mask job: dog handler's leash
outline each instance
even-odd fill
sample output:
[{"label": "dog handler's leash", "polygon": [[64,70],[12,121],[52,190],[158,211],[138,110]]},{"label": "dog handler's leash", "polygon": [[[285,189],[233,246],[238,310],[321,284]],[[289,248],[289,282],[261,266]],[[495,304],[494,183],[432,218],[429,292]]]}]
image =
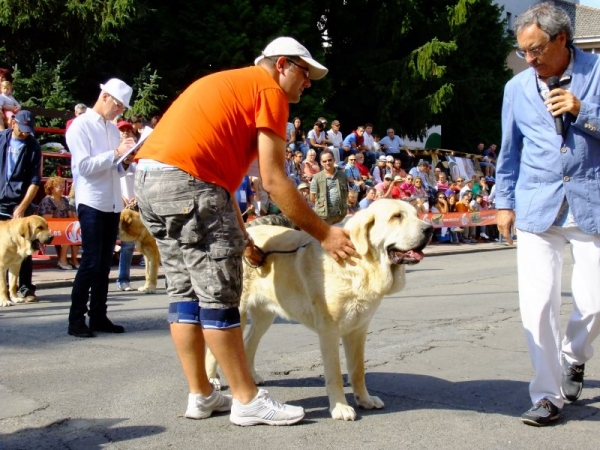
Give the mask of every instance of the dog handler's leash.
[{"label": "dog handler's leash", "polygon": [[260,262],[256,265],[254,265],[248,261],[248,260],[243,254],[243,260],[245,264],[254,269],[261,267],[265,262],[267,257],[272,254],[291,254],[296,252],[302,248],[306,247],[311,242],[308,242],[292,250],[285,251],[283,250],[276,250],[264,252],[261,248],[254,244],[255,249],[261,254]]}]

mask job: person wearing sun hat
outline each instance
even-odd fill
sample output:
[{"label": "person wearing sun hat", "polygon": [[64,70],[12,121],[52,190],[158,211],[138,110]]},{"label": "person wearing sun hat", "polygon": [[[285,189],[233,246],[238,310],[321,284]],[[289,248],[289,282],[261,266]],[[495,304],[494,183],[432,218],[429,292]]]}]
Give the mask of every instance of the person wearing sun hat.
[{"label": "person wearing sun hat", "polygon": [[[185,417],[193,419],[206,419],[216,412],[230,411],[230,422],[239,425],[289,425],[302,420],[305,411],[300,407],[279,404],[264,390],[258,390],[249,371],[244,351],[239,309],[242,285],[242,255],[255,265],[261,257],[245,227],[239,206],[233,194],[257,157],[262,184],[277,205],[296,225],[315,237],[337,261],[356,254],[346,230],[329,226],[319,218],[306,202],[285,171],[286,128],[289,115],[289,103],[297,103],[312,81],[323,78],[328,70],[313,58],[307,49],[291,37],[279,37],[266,46],[252,66],[210,74],[192,83],[167,110],[136,156],[138,162],[135,189],[142,219],[157,240],[168,283],[170,330],[189,387]],[[206,344],[226,375],[232,396],[226,396],[213,389],[205,371],[195,369],[204,366]]]},{"label": "person wearing sun hat", "polygon": [[[94,336],[94,331],[113,333],[123,333],[124,328],[111,322],[107,316],[107,297],[110,268],[117,235],[120,216],[123,205],[120,179],[126,172],[119,160],[136,142],[131,138],[121,139],[119,131],[113,120],[117,115],[122,114],[125,108],[129,108],[133,89],[121,80],[114,78],[100,85],[100,93],[93,108],[89,108],[74,121],[66,132],[66,142],[72,156],[71,162],[76,198],[77,212],[82,234],[82,258],[73,285],[69,318],[68,333],[76,337],[86,338]],[[89,327],[86,323],[86,312],[89,317]]]}]

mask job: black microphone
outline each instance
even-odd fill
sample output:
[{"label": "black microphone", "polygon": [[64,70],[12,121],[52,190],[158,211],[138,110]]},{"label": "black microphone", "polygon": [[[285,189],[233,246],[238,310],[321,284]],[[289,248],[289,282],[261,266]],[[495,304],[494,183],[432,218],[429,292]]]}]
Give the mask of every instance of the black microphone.
[{"label": "black microphone", "polygon": [[[554,116],[555,126],[557,135],[563,135],[564,129],[564,125],[562,115]],[[559,77],[554,76],[547,79],[547,85],[550,91],[560,87]]]}]

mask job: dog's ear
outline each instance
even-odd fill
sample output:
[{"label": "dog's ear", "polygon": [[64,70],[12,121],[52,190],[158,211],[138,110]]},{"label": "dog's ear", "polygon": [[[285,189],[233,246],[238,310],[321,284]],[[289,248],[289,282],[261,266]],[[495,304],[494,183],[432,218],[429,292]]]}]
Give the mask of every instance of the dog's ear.
[{"label": "dog's ear", "polygon": [[26,220],[21,220],[18,230],[19,235],[23,237],[24,239],[29,240],[32,235],[33,234],[31,229],[30,228],[30,221]]},{"label": "dog's ear", "polygon": [[356,222],[351,230],[350,236],[352,241],[354,244],[357,251],[362,257],[369,253],[370,247],[369,233],[372,226],[374,224],[375,218],[373,211],[368,209],[358,211],[351,220],[357,221]]}]

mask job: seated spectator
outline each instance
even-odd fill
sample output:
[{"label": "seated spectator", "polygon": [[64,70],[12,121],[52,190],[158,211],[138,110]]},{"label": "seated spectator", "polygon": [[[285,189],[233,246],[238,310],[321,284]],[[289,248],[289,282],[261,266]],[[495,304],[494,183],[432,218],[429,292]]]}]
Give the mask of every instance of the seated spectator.
[{"label": "seated spectator", "polygon": [[[448,200],[443,192],[438,192],[436,196],[436,201],[431,208],[431,212],[438,214],[446,214],[452,211],[451,210]],[[439,242],[449,242],[452,244],[459,244],[459,240],[456,232],[456,228],[443,227],[436,230]],[[463,229],[459,229],[460,232],[464,231]]]},{"label": "seated spectator", "polygon": [[295,175],[295,166],[294,157],[292,152],[293,151],[286,147],[286,153],[285,166],[286,174],[289,178],[293,180],[296,186],[297,186],[301,183],[301,179]]},{"label": "seated spectator", "polygon": [[392,163],[391,169],[393,177],[394,176],[399,176],[403,179],[407,177],[407,173],[401,167],[402,163],[400,159],[394,159]]},{"label": "seated spectator", "polygon": [[[473,197],[471,192],[472,191],[468,190],[463,193],[461,191],[462,197],[456,205],[456,212],[467,213],[472,212],[470,204]],[[464,227],[463,238],[463,242],[468,243],[476,243],[476,227],[474,226]]]},{"label": "seated spectator", "polygon": [[386,156],[380,156],[377,160],[376,164],[373,168],[371,172],[373,177],[373,184],[376,185],[382,183],[386,174]]},{"label": "seated spectator", "polygon": [[418,176],[422,179],[423,186],[426,190],[430,187],[429,182],[429,176],[427,172],[429,167],[429,163],[422,159],[418,162],[417,166],[412,168],[409,173],[414,179]]},{"label": "seated spectator", "polygon": [[[473,194],[473,196],[480,194],[482,189],[480,177],[476,174],[473,174],[472,178],[473,184],[471,188],[471,190]],[[485,185],[485,182],[482,183]]]},{"label": "seated spectator", "polygon": [[154,129],[158,123],[160,121],[161,117],[160,115],[156,115],[151,118],[149,126],[150,126],[150,128]]},{"label": "seated spectator", "polygon": [[377,190],[373,187],[368,187],[365,196],[359,203],[360,209],[365,209],[372,203],[376,200],[376,198]]},{"label": "seated spectator", "polygon": [[254,193],[254,211],[257,216],[267,215],[269,213],[270,205],[270,198],[268,193],[264,189],[260,177],[252,176],[251,175],[250,180],[252,184],[252,189]]},{"label": "seated spectator", "polygon": [[288,145],[293,150],[300,150],[302,153],[304,158],[306,158],[308,150],[308,146],[306,140],[306,136],[303,128],[301,119],[299,117],[295,117],[293,123],[294,125],[294,129],[291,133],[293,144]]},{"label": "seated spectator", "polygon": [[318,121],[313,124],[313,129],[308,132],[307,139],[309,144],[309,148],[316,151],[317,155],[317,161],[320,154],[323,150],[327,148],[326,135],[324,131],[324,126],[322,122]]},{"label": "seated spectator", "polygon": [[386,155],[386,173],[388,173],[392,175],[393,177],[395,176],[394,171],[394,162],[395,160],[393,156],[392,155],[388,155],[387,157]]},{"label": "seated spectator", "polygon": [[404,182],[400,187],[407,195],[412,197],[415,196],[415,187],[413,183],[413,176],[409,174],[404,180]]},{"label": "seated spectator", "polygon": [[131,123],[132,127],[137,139],[141,137],[142,132],[146,125],[146,121],[143,115],[139,114],[132,114],[129,118],[129,122]]},{"label": "seated spectator", "polygon": [[379,192],[382,192],[383,194],[382,198],[391,198],[391,191],[393,187],[394,187],[392,182],[393,178],[391,174],[386,174],[384,175],[384,179],[382,182],[375,185],[375,189]]},{"label": "seated spectator", "polygon": [[380,146],[381,151],[384,151],[388,155],[393,155],[398,156],[398,158],[402,160],[402,165],[406,168],[412,168],[413,162],[415,156],[409,149],[405,147],[401,138],[396,135],[393,128],[388,128],[387,135],[378,142]]},{"label": "seated spectator", "polygon": [[301,182],[306,180],[303,169],[304,166],[303,161],[303,156],[301,150],[297,150],[293,152],[293,177],[301,181]]},{"label": "seated spectator", "polygon": [[66,122],[65,129],[67,130],[75,119],[76,118],[87,111],[87,107],[86,105],[82,103],[77,103],[79,104],[75,105],[74,110],[75,117],[70,119]]},{"label": "seated spectator", "polygon": [[366,189],[365,183],[360,174],[358,167],[356,167],[356,155],[350,155],[348,158],[348,162],[345,167],[345,172],[351,191],[359,192]]},{"label": "seated spectator", "polygon": [[340,130],[341,125],[338,120],[334,120],[331,124],[331,129],[327,133],[327,141],[328,147],[332,152],[337,163],[339,163],[341,160],[343,141],[343,136]]},{"label": "seated spectator", "polygon": [[[485,210],[487,210],[487,206],[483,203],[483,194],[477,194],[474,199],[470,203],[470,207],[473,212],[479,212]],[[478,226],[477,229],[479,236],[483,240],[488,240],[489,236],[487,235],[485,226]]]},{"label": "seated spectator", "polygon": [[495,176],[495,167],[497,156],[497,144],[492,144],[488,149],[483,152],[483,160],[479,163],[484,173],[485,181],[495,182],[494,174]]},{"label": "seated spectator", "polygon": [[254,193],[252,190],[252,185],[248,175],[246,175],[242,180],[242,182],[238,188],[235,193],[236,199],[241,212],[243,221],[247,222],[249,216],[253,216],[254,206]]},{"label": "seated spectator", "polygon": [[364,133],[364,126],[360,126],[346,137],[343,142],[342,147],[343,152],[340,158],[344,160],[350,155],[356,155],[360,149],[362,145],[362,137]]},{"label": "seated spectator", "polygon": [[354,191],[350,191],[348,192],[347,203],[347,215],[352,215],[361,209],[359,204],[358,201],[358,192]]},{"label": "seated spectator", "polygon": [[320,172],[320,167],[316,159],[317,154],[316,151],[311,149],[307,153],[306,159],[303,163],[304,180],[308,182],[312,180],[313,176]]},{"label": "seated spectator", "polygon": [[422,209],[424,213],[429,212],[429,196],[424,187],[421,177],[418,176],[414,178],[414,193],[413,195],[417,198],[421,200],[422,204]]},{"label": "seated spectator", "polygon": [[[66,180],[60,177],[49,177],[45,184],[44,188],[46,195],[40,202],[37,213],[41,216],[47,219],[54,218],[74,218],[75,216],[71,210],[68,197],[64,196],[64,191]],[[70,246],[60,245],[55,246],[58,258],[57,267],[62,270],[72,270],[79,267],[77,257],[79,246],[74,245]],[[69,246],[71,249],[71,263],[70,265],[67,257]]]},{"label": "seated spectator", "polygon": [[366,186],[373,186],[373,177],[370,173],[368,167],[364,164],[365,160],[365,152],[359,152],[356,156],[356,160],[355,165],[359,170],[361,178],[365,183]]},{"label": "seated spectator", "polygon": [[444,192],[449,189],[450,186],[449,186],[446,174],[442,172],[441,172],[438,177],[436,185],[437,187],[437,191],[440,192]]},{"label": "seated spectator", "polygon": [[465,179],[464,182],[463,186],[461,187],[459,197],[459,201],[462,200],[462,199],[464,195],[467,191],[471,193],[473,189],[474,183],[473,179]]},{"label": "seated spectator", "polygon": [[290,148],[290,144],[293,144],[292,135],[293,130],[294,132],[294,124],[291,122],[287,122],[286,129],[286,148]]},{"label": "seated spectator", "polygon": [[314,204],[311,202],[310,197],[310,188],[308,184],[306,183],[301,183],[297,188],[300,193],[302,196],[311,207],[314,207]]},{"label": "seated spectator", "polygon": [[7,127],[9,126],[13,116],[21,109],[20,105],[13,96],[13,92],[12,83],[9,81],[2,81],[0,84],[0,107],[5,118],[4,126]]}]

